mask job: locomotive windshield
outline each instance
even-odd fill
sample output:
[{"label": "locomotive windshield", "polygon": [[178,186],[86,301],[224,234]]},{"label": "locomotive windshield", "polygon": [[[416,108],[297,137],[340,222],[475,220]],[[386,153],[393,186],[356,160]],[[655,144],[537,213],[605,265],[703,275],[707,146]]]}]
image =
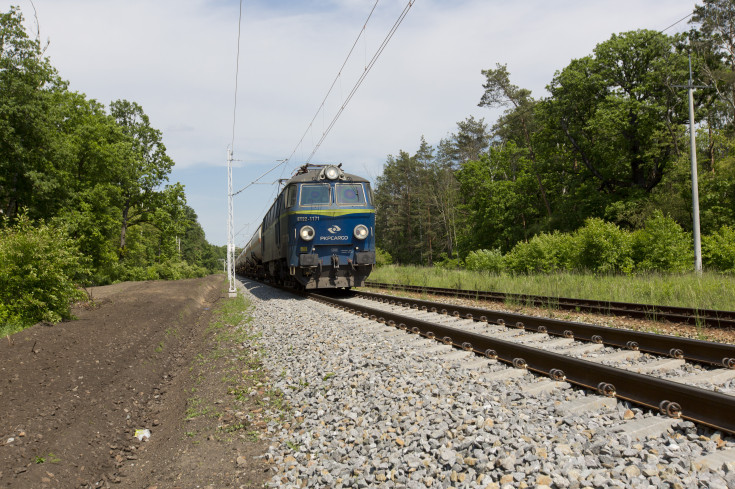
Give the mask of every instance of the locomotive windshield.
[{"label": "locomotive windshield", "polygon": [[348,184],[342,184],[338,183],[336,186],[336,194],[337,204],[342,205],[361,205],[365,204],[365,197],[362,185],[358,183]]},{"label": "locomotive windshield", "polygon": [[304,206],[313,205],[330,205],[330,184],[305,184],[301,186],[301,192],[300,205]]}]

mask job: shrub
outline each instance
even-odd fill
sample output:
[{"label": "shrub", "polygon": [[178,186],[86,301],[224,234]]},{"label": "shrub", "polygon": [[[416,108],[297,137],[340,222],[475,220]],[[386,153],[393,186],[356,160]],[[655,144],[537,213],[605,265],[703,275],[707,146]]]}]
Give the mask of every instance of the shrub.
[{"label": "shrub", "polygon": [[573,236],[555,232],[551,234],[542,233],[533,237],[530,241],[518,243],[505,257],[506,268],[510,271],[517,273],[548,273],[563,270],[571,270],[574,266],[577,245]]},{"label": "shrub", "polygon": [[680,272],[693,269],[694,256],[691,235],[687,233],[671,218],[663,215],[660,211],[656,211],[652,218],[646,221],[644,228],[635,232],[632,239],[632,250],[636,270],[641,271]]},{"label": "shrub", "polygon": [[445,269],[457,269],[462,267],[462,262],[460,258],[451,258],[445,253],[441,253],[438,260],[434,262],[434,267]]},{"label": "shrub", "polygon": [[702,237],[702,254],[703,264],[708,267],[723,271],[735,272],[735,228],[727,226],[723,226],[719,231],[711,235]]},{"label": "shrub", "polygon": [[70,306],[73,301],[84,298],[86,294],[74,285],[80,282],[90,273],[87,267],[87,259],[79,252],[76,244],[61,228],[42,224],[36,225],[22,214],[12,227],[6,217],[0,230],[0,306],[0,318],[4,332],[9,329],[18,330],[41,321],[55,323],[71,317]]},{"label": "shrub", "polygon": [[140,266],[136,266],[126,267],[122,265],[119,268],[120,271],[119,280],[124,281],[143,281],[148,279],[148,272],[146,267]]},{"label": "shrub", "polygon": [[622,230],[615,224],[606,222],[598,218],[586,219],[585,225],[576,232],[576,268],[590,271],[594,273],[601,273],[622,272],[627,274],[631,272],[633,267],[631,234]]},{"label": "shrub", "polygon": [[504,270],[504,259],[500,249],[495,249],[491,250],[481,249],[469,253],[465,260],[465,265],[468,270],[477,271],[485,271],[494,273],[498,273]]},{"label": "shrub", "polygon": [[2,303],[0,301],[0,336],[12,334],[23,329],[23,328],[29,324],[24,324],[23,319],[16,314],[11,313],[10,308]]},{"label": "shrub", "polygon": [[207,275],[207,270],[203,267],[191,265],[184,261],[177,261],[172,259],[153,264],[147,267],[148,280],[176,280],[189,278],[201,277]]},{"label": "shrub", "polygon": [[393,259],[391,255],[386,251],[380,248],[376,248],[376,266],[384,266],[393,264]]},{"label": "shrub", "polygon": [[124,281],[167,280],[175,280],[187,278],[203,277],[210,272],[204,267],[190,264],[182,260],[171,259],[161,262],[152,264],[147,266],[135,265],[130,265],[123,262],[116,265],[105,270],[104,274],[101,274],[99,280],[96,284],[101,284]]}]

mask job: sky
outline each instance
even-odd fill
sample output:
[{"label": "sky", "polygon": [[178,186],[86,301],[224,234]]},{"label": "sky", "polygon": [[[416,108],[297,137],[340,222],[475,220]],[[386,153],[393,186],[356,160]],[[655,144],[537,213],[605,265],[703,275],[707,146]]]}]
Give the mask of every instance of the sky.
[{"label": "sky", "polygon": [[[591,54],[595,46],[615,33],[638,29],[664,30],[693,11],[695,0],[416,0],[348,103],[349,97],[409,0],[293,0],[243,0],[238,62],[238,36],[239,0],[32,0],[0,1],[0,11],[17,4],[23,12],[29,32],[50,43],[45,53],[72,89],[108,106],[112,100],[125,99],[139,103],[150,118],[152,126],[162,131],[168,154],[176,163],[169,180],[185,184],[188,205],[195,210],[209,242],[223,246],[227,240],[227,150],[233,148],[233,192],[237,192],[271,169],[278,168],[233,197],[235,244],[241,247],[250,237],[278,192],[277,179],[288,177],[307,160],[342,106],[348,102],[312,158],[311,163],[342,163],[345,171],[375,180],[389,155],[417,151],[422,137],[432,146],[457,131],[457,123],[472,116],[493,125],[501,111],[477,107],[483,92],[481,71],[506,63],[513,84],[532,90],[533,97],[543,98],[553,75],[574,60]],[[685,20],[665,32],[669,34],[689,30]]]}]

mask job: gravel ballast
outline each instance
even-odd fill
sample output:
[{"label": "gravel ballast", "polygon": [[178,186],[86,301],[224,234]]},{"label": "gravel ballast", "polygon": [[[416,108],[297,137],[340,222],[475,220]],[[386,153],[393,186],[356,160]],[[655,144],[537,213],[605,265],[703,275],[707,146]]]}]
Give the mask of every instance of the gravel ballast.
[{"label": "gravel ballast", "polygon": [[252,326],[263,334],[260,341],[266,356],[263,360],[274,388],[280,389],[292,410],[293,422],[268,425],[273,441],[268,455],[278,470],[269,484],[273,487],[384,487],[431,488],[466,487],[493,488],[558,487],[562,488],[611,487],[661,488],[678,487],[735,488],[735,461],[715,467],[700,467],[699,459],[719,449],[735,446],[731,440],[683,421],[670,433],[638,441],[620,429],[629,420],[656,416],[620,402],[612,409],[569,415],[563,410],[572,401],[592,395],[578,389],[556,389],[540,395],[524,394],[520,389],[534,378],[486,382],[480,374],[504,367],[498,364],[478,369],[463,368],[461,361],[449,361],[425,350],[434,343],[414,337],[378,335],[386,326],[252,282],[245,282],[248,298],[254,304]]}]

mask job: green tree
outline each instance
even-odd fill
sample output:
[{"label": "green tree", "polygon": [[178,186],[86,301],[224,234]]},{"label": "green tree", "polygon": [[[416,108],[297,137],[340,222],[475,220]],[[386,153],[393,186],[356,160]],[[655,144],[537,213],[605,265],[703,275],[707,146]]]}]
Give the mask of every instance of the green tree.
[{"label": "green tree", "polygon": [[496,108],[502,107],[507,109],[493,129],[497,137],[503,142],[513,142],[518,146],[527,150],[529,164],[529,170],[538,183],[539,193],[544,204],[547,215],[550,219],[552,213],[545,187],[537,168],[536,154],[532,140],[536,125],[534,114],[536,102],[531,96],[530,90],[520,88],[510,82],[510,75],[507,70],[507,66],[498,64],[494,70],[483,70],[482,74],[487,78],[483,87],[485,91],[478,105],[482,107]]},{"label": "green tree", "polygon": [[467,215],[467,225],[461,244],[463,253],[480,248],[499,248],[505,250],[511,249],[516,242],[528,239],[541,229],[535,224],[541,221],[543,210],[539,205],[537,180],[531,172],[527,148],[519,148],[512,140],[504,145],[491,147],[488,153],[481,155],[478,161],[468,161],[456,173],[464,200],[463,208]]},{"label": "green tree", "polygon": [[[85,257],[83,270],[89,265],[91,269],[85,279],[99,285],[121,279],[174,278],[202,274],[199,260],[207,261],[209,269],[218,270],[217,258],[224,255],[221,249],[208,244],[193,212],[187,205],[183,186],[178,183],[166,185],[173,162],[166,154],[161,132],[151,127],[148,117],[137,103],[120,100],[112,103],[108,114],[104,106],[80,93],[71,92],[46,57],[39,40],[30,38],[23,28],[23,18],[18,8],[11,7],[8,12],[0,12],[0,214],[7,219],[0,220],[0,230],[15,228],[20,219],[18,210],[24,208],[23,234],[34,240],[32,230],[38,228],[40,234],[58,230],[61,242],[71,250],[79,250]],[[196,245],[200,253],[184,253],[187,233],[194,229]],[[57,309],[55,301],[41,301],[39,311],[48,305],[50,314]],[[66,273],[72,282],[72,269],[57,269],[52,280]],[[0,316],[8,317],[9,308],[4,304]],[[21,268],[13,268],[9,273],[20,273]],[[7,277],[12,281],[24,277]],[[37,220],[38,225],[27,224]]]},{"label": "green tree", "polygon": [[422,173],[416,158],[401,150],[397,157],[389,156],[383,170],[383,174],[377,178],[375,192],[376,208],[376,233],[379,247],[388,250],[395,260],[401,263],[421,263],[420,252],[423,243],[421,233],[420,216],[423,212],[422,207],[421,185]]},{"label": "green tree", "polygon": [[122,100],[118,100],[111,103],[109,111],[128,139],[129,144],[121,149],[119,155],[121,159],[119,182],[121,190],[121,216],[120,241],[121,259],[125,257],[127,229],[144,222],[149,222],[151,218],[153,195],[167,179],[173,165],[173,160],[167,155],[160,131],[151,127],[149,118],[138,103]]},{"label": "green tree", "polygon": [[44,56],[39,40],[29,38],[23,27],[23,17],[17,7],[11,7],[8,13],[0,13],[0,210],[5,216],[14,217],[21,207],[27,207],[30,215],[38,217],[55,201],[56,192],[61,189],[52,163],[56,139],[52,125],[53,93],[65,89],[65,85],[58,77],[55,70]]},{"label": "green tree", "polygon": [[735,116],[735,4],[730,0],[703,0],[702,5],[696,5],[690,22],[699,27],[689,33],[691,45],[698,56],[702,61],[700,65],[702,79],[714,92],[719,100],[726,108],[721,113],[727,124],[732,124]]},{"label": "green tree", "polygon": [[[433,264],[436,257],[443,253],[452,258],[456,250],[458,220],[457,207],[459,200],[459,185],[454,175],[453,164],[458,154],[468,155],[469,146],[461,147],[444,139],[437,153],[422,136],[418,151],[413,155],[401,150],[398,157],[389,156],[381,175],[376,181],[375,196],[377,208],[376,222],[378,246],[388,251],[395,261],[401,263]],[[478,138],[467,138],[473,142],[469,145],[478,144]]]},{"label": "green tree", "polygon": [[447,138],[441,140],[437,147],[436,154],[427,169],[432,180],[428,196],[433,201],[432,209],[440,225],[437,231],[440,241],[444,244],[438,252],[445,252],[449,258],[453,257],[461,241],[459,235],[464,233],[463,228],[473,225],[466,220],[467,216],[462,213],[461,207],[464,201],[456,175],[457,170],[469,162],[478,160],[488,149],[491,137],[486,123],[483,118],[477,120],[472,115],[463,121],[457,122],[457,132],[453,133]]},{"label": "green tree", "polygon": [[[218,260],[220,257],[216,251],[217,248],[209,244],[206,240],[205,234],[200,224],[199,224],[197,215],[192,208],[186,205],[183,210],[185,219],[189,224],[184,231],[180,241],[181,253],[181,258],[189,263],[197,263],[202,265],[212,272],[218,271],[222,269],[222,265]],[[225,258],[224,252],[220,258]]]},{"label": "green tree", "polygon": [[438,156],[439,162],[442,166],[450,167],[455,169],[465,162],[478,159],[481,154],[486,151],[489,146],[490,140],[490,134],[488,131],[487,124],[483,118],[476,120],[473,115],[462,121],[457,122],[457,132],[451,134],[449,138],[440,142],[440,151]]},{"label": "green tree", "polygon": [[[576,205],[584,201],[590,202],[579,217],[602,216],[607,205],[618,200],[643,198],[659,183],[680,152],[679,143],[687,113],[685,92],[673,85],[681,84],[688,79],[687,57],[676,50],[677,39],[654,31],[640,30],[613,36],[596,47],[593,55],[576,60],[555,76],[548,88],[552,95],[540,104],[538,114],[543,127],[541,137],[550,160],[563,166],[555,171],[563,180],[564,195]],[[570,212],[569,205],[563,211]]]}]

